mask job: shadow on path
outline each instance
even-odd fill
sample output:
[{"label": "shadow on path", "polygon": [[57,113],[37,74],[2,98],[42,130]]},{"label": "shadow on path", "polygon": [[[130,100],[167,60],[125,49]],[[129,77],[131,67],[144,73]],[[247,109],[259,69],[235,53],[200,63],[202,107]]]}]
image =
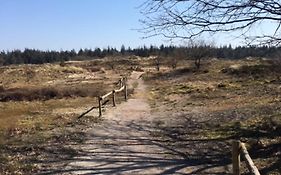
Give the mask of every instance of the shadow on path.
[{"label": "shadow on path", "polygon": [[[59,159],[45,160],[39,163],[45,166],[39,174],[227,174],[231,156],[221,148],[226,145],[217,140],[181,139],[178,137],[172,137],[181,134],[157,126],[158,117],[150,114],[150,108],[146,100],[148,98],[145,85],[141,79],[139,79],[142,73],[138,72],[133,72],[129,81],[129,85],[137,84],[133,97],[126,102],[119,105],[115,108],[106,112],[104,116],[105,120],[102,123],[87,131],[88,136],[85,143],[79,144],[66,145],[64,146],[75,150],[76,154],[68,157],[67,152],[60,152]],[[164,136],[161,134],[167,132],[171,133],[169,137]],[[184,138],[193,138],[188,136]],[[185,128],[191,130],[193,128]]]},{"label": "shadow on path", "polygon": [[[57,162],[40,162],[44,164],[53,163],[51,164],[65,162],[66,166],[63,168],[46,169],[38,174],[227,174],[228,169],[228,165],[230,162],[230,156],[227,156],[225,152],[218,147],[211,150],[208,146],[210,142],[220,143],[218,141],[204,140],[181,140],[181,148],[177,142],[177,148],[171,140],[164,140],[160,137],[152,137],[155,130],[152,123],[147,121],[132,121],[124,123],[126,125],[120,125],[120,121],[106,121],[103,126],[96,129],[88,138],[94,138],[87,141],[82,145],[71,145],[79,151],[76,156],[72,158],[62,159]],[[181,151],[188,149],[197,151],[193,151]],[[194,149],[194,147],[198,147],[198,149]]]}]

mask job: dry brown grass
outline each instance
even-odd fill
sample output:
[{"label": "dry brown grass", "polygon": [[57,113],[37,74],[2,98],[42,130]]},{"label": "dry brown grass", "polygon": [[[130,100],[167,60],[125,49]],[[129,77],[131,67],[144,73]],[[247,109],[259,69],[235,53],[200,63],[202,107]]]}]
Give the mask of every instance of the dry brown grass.
[{"label": "dry brown grass", "polygon": [[[239,60],[235,61],[227,60],[209,60],[204,63],[200,71],[193,71],[191,63],[187,62],[179,68],[175,70],[164,70],[160,72],[153,72],[147,73],[144,77],[150,86],[151,94],[150,102],[154,111],[160,115],[174,116],[181,113],[182,118],[178,118],[173,120],[180,120],[180,124],[183,125],[184,130],[178,128],[172,131],[182,133],[181,139],[191,139],[210,139],[225,140],[226,143],[233,139],[239,139],[252,145],[250,151],[262,174],[280,174],[281,161],[279,156],[281,153],[281,137],[280,133],[281,125],[281,95],[280,80],[281,72],[279,66],[270,61],[256,60]],[[189,117],[191,118],[184,125],[184,120]],[[187,128],[198,128],[191,131]],[[165,127],[169,128],[168,123]]]},{"label": "dry brown grass", "polygon": [[[6,174],[15,174],[16,172],[26,174],[31,174],[38,168],[28,159],[35,159],[35,155],[44,155],[44,148],[46,144],[54,145],[58,143],[63,147],[64,143],[71,142],[82,142],[84,137],[81,134],[77,135],[84,128],[99,121],[98,112],[94,112],[78,120],[78,117],[84,112],[92,106],[96,104],[97,98],[87,97],[81,98],[61,99],[54,99],[46,101],[18,102],[10,102],[0,103],[1,109],[0,116],[0,145],[1,149],[0,154],[0,163],[1,167],[0,172]],[[56,146],[56,149],[60,146]]]},{"label": "dry brown grass", "polygon": [[103,84],[97,83],[99,84],[85,85],[81,87],[46,87],[38,88],[34,87],[24,88],[18,88],[6,89],[1,92],[0,93],[0,101],[4,102],[11,101],[24,101],[45,100],[65,98],[84,97],[95,97],[99,96],[104,93],[105,93],[105,88]]},{"label": "dry brown grass", "polygon": [[127,62],[118,62],[118,67],[123,69],[112,70],[101,65],[107,66],[107,61],[97,60],[98,61],[66,62],[62,65],[56,64],[32,65],[24,65],[0,67],[0,165],[0,174],[32,174],[36,172],[37,167],[33,162],[37,159],[47,159],[50,153],[46,152],[45,147],[47,143],[51,147],[55,144],[54,150],[66,152],[70,156],[75,155],[74,151],[63,148],[64,143],[73,142],[82,142],[84,137],[82,130],[101,120],[95,110],[79,119],[80,115],[97,104],[96,97],[114,89],[118,80],[121,76],[130,74],[130,70],[127,71],[125,65],[123,68],[121,64],[127,64]]}]

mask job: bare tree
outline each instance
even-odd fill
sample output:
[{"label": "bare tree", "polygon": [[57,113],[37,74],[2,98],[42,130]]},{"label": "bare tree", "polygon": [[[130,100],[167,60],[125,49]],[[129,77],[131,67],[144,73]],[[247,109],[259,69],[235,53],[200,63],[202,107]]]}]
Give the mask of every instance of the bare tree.
[{"label": "bare tree", "polygon": [[169,58],[169,62],[168,63],[170,67],[171,65],[172,69],[176,69],[178,65],[179,62],[184,59],[187,55],[185,49],[186,48],[181,47],[183,48],[177,48],[173,50],[173,51],[172,57]]},{"label": "bare tree", "polygon": [[[141,21],[144,25],[144,29],[141,31],[146,32],[147,36],[162,35],[168,38],[174,39],[172,38],[192,39],[206,33],[210,33],[239,31],[239,36],[245,38],[249,44],[272,44],[279,45],[281,42],[281,31],[280,27],[281,23],[281,0],[147,0],[142,7],[142,11],[145,17]],[[261,24],[261,23],[270,22],[273,27],[272,32],[260,33],[254,34],[253,30]]]},{"label": "bare tree", "polygon": [[168,64],[170,64],[168,65],[172,67],[172,69],[176,69],[180,58],[176,56],[169,58]]},{"label": "bare tree", "polygon": [[162,56],[157,56],[154,60],[154,64],[157,71],[160,71],[161,57]]},{"label": "bare tree", "polygon": [[207,45],[203,42],[205,41],[199,41],[201,42],[196,42],[190,43],[190,47],[192,48],[192,52],[190,53],[189,54],[190,57],[194,59],[194,64],[196,69],[199,70],[201,66],[201,62],[205,55],[206,55]]}]

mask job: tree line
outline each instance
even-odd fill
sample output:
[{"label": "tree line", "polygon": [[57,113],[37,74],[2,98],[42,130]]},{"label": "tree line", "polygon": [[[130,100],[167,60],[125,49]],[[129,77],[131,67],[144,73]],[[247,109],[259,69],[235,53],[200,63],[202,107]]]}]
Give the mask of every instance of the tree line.
[{"label": "tree line", "polygon": [[97,48],[93,49],[85,49],[65,51],[44,51],[33,49],[18,50],[8,51],[4,51],[0,52],[0,65],[23,64],[38,64],[58,62],[73,60],[88,60],[107,57],[110,56],[118,56],[133,55],[143,57],[155,56],[166,57],[180,57],[183,59],[213,58],[226,59],[242,59],[248,57],[253,57],[278,58],[281,53],[281,47],[274,47],[264,46],[260,47],[254,46],[244,46],[232,47],[231,45],[218,47],[215,47],[207,45],[199,45],[184,47],[186,46],[166,46],[162,45],[158,47],[156,46],[149,46],[151,47],[144,46],[132,49],[129,47],[122,46],[118,51],[118,49],[109,47],[104,49]]}]

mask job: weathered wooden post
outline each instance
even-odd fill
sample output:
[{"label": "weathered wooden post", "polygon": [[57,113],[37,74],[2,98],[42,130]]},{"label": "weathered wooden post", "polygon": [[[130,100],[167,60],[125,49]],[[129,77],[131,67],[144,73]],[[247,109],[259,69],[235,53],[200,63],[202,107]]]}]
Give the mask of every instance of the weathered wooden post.
[{"label": "weathered wooden post", "polygon": [[102,98],[100,97],[98,97],[99,109],[99,117],[103,116],[102,115],[102,103],[101,105]]},{"label": "weathered wooden post", "polygon": [[125,83],[124,88],[125,100],[126,102],[127,100],[127,95],[128,97],[127,89],[127,85]]},{"label": "weathered wooden post", "polygon": [[115,97],[115,90],[113,90],[112,93],[113,106],[115,107],[116,106]]},{"label": "weathered wooden post", "polygon": [[241,150],[241,154],[242,154],[246,161],[245,161],[247,166],[251,173],[251,174],[256,175],[260,175],[260,174],[257,168],[254,164],[248,152],[244,143],[241,143],[240,146]]},{"label": "weathered wooden post", "polygon": [[233,175],[240,175],[240,155],[241,145],[240,141],[233,141],[232,146],[232,161],[233,171]]},{"label": "weathered wooden post", "polygon": [[118,81],[120,81],[120,88],[122,88],[123,84],[123,78],[122,78]]}]

